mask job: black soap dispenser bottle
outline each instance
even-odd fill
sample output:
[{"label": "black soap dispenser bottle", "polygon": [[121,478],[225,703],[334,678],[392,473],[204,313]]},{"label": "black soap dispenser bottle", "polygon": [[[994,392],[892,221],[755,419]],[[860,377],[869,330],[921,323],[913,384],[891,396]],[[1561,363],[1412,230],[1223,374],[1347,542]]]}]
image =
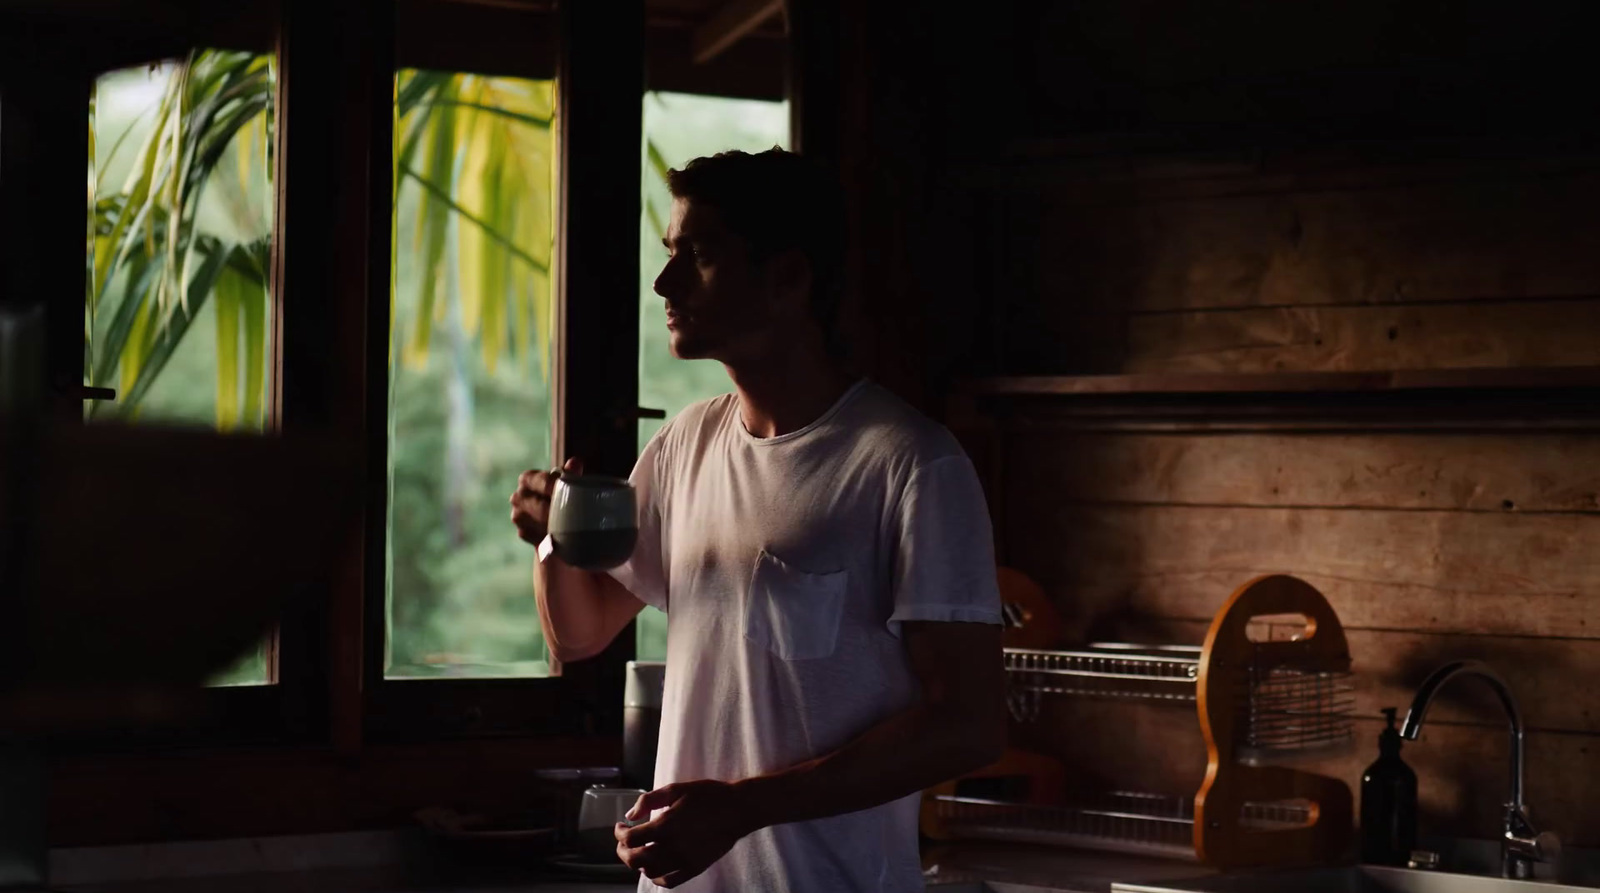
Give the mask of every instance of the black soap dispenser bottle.
[{"label": "black soap dispenser bottle", "polygon": [[1388,726],[1379,734],[1379,758],[1366,769],[1361,782],[1360,825],[1360,855],[1363,863],[1404,867],[1415,844],[1417,807],[1417,783],[1415,773],[1400,757],[1402,740],[1396,725],[1397,708],[1384,708]]}]

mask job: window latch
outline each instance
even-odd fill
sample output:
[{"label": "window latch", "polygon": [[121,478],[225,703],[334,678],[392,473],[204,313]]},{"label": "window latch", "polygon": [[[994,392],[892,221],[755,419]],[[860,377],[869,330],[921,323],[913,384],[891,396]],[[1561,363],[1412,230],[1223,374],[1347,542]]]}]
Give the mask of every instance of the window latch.
[{"label": "window latch", "polygon": [[74,382],[57,379],[55,383],[55,389],[60,395],[71,399],[115,401],[117,396],[116,390],[112,388],[89,386]]},{"label": "window latch", "polygon": [[634,407],[608,413],[608,417],[616,429],[621,430],[644,419],[664,420],[667,416],[664,409],[641,407]]}]

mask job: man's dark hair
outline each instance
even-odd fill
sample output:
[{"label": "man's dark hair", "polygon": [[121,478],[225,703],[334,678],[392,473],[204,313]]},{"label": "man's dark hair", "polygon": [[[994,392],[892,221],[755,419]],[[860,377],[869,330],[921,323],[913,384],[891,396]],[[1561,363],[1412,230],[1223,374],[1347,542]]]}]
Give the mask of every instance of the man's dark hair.
[{"label": "man's dark hair", "polygon": [[682,168],[668,171],[667,184],[672,195],[716,208],[728,229],[747,241],[753,261],[764,261],[781,252],[796,248],[808,259],[812,273],[811,306],[832,351],[841,352],[836,323],[844,275],[844,216],[842,194],[837,178],[829,171],[801,155],[776,148],[753,154],[735,150],[694,159]]}]

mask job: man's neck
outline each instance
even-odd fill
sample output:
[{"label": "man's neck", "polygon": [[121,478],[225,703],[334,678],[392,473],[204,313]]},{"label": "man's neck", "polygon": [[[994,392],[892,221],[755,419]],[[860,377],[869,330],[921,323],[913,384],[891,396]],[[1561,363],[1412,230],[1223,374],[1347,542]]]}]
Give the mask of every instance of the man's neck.
[{"label": "man's neck", "polygon": [[839,362],[824,351],[800,349],[766,357],[762,362],[726,366],[739,395],[742,421],[748,433],[760,438],[780,436],[802,429],[819,418],[838,401],[856,379]]}]

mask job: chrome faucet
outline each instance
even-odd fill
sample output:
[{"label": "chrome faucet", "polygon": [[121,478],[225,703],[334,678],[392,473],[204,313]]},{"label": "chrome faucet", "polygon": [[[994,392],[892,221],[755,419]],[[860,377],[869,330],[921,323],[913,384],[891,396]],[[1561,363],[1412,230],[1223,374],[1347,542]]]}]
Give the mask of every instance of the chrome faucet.
[{"label": "chrome faucet", "polygon": [[1484,662],[1475,660],[1463,660],[1445,664],[1431,674],[1417,690],[1400,732],[1403,739],[1414,740],[1418,737],[1428,708],[1440,688],[1456,677],[1466,675],[1478,676],[1491,686],[1507,714],[1510,728],[1510,753],[1511,773],[1509,802],[1505,806],[1505,818],[1502,839],[1502,877],[1524,879],[1533,878],[1533,863],[1553,861],[1560,855],[1560,841],[1554,833],[1537,833],[1529,819],[1524,801],[1524,729],[1518,703],[1504,679]]}]

